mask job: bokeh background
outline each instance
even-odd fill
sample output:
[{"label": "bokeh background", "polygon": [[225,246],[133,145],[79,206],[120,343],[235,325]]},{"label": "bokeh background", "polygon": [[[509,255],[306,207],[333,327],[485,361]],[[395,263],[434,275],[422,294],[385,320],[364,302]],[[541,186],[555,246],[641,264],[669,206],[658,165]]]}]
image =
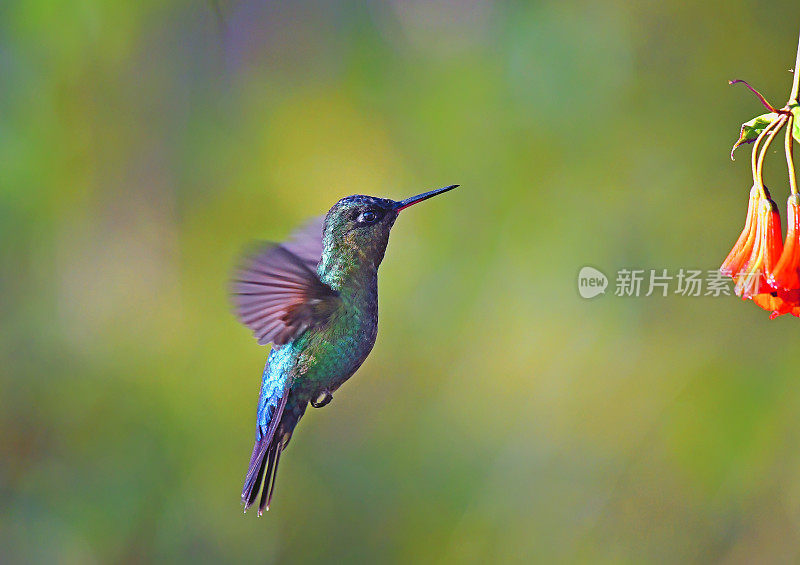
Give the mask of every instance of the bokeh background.
[{"label": "bokeh background", "polygon": [[[344,2],[13,0],[0,3],[0,558],[5,563],[262,562],[375,562],[777,563],[800,559],[800,321],[788,316],[771,322],[761,309],[732,297],[615,297],[613,279],[618,269],[715,269],[741,230],[750,182],[748,148],[732,163],[727,155],[741,123],[762,111],[753,95],[725,81],[745,77],[781,105],[789,93],[800,15],[796,1],[711,3],[418,1]],[[378,344],[363,367],[324,410],[309,410],[282,462],[273,508],[264,518],[242,514],[239,494],[253,439],[256,398],[266,352],[231,315],[225,289],[230,270],[248,240],[280,238],[345,195],[360,193],[399,198],[453,182],[463,187],[403,214],[395,227],[380,277],[381,317]],[[583,265],[597,266],[613,280],[606,294],[588,301],[579,297],[575,277]],[[779,142],[765,172],[778,203],[788,194]]]}]

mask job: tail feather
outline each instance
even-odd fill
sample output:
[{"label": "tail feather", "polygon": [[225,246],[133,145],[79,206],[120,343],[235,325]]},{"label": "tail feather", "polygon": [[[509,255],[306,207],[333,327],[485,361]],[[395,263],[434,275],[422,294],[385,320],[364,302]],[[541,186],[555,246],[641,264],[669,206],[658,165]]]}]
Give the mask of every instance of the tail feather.
[{"label": "tail feather", "polygon": [[262,490],[261,497],[259,504],[258,515],[262,515],[264,511],[268,511],[271,504],[276,479],[279,460],[282,450],[283,442],[278,439],[273,445],[268,453],[268,459],[267,469]]},{"label": "tail feather", "polygon": [[255,443],[242,492],[242,500],[245,505],[245,511],[252,505],[259,491],[263,476],[266,461],[265,456],[272,438],[270,437],[265,437]]},{"label": "tail feather", "polygon": [[242,495],[245,506],[245,511],[251,506],[253,505],[258,494],[259,488],[263,478],[265,469],[266,457],[262,457],[258,468],[258,472],[255,476],[255,481],[246,482]]},{"label": "tail feather", "polygon": [[270,440],[268,445],[261,445],[266,443],[265,438],[254,446],[254,463],[248,473],[242,494],[242,500],[245,506],[245,511],[254,504],[260,493],[261,495],[259,503],[258,516],[262,515],[264,511],[269,510],[274,489],[278,463],[284,444],[282,436],[275,434]]},{"label": "tail feather", "polygon": [[[267,487],[274,486],[274,473],[276,466],[276,454],[283,443],[284,433],[278,431],[279,427],[290,390],[290,386],[285,386],[279,398],[276,394],[272,398],[272,402],[276,402],[274,409],[269,411],[267,420],[268,425],[266,430],[257,432],[257,437],[253,450],[248,468],[242,493],[242,500],[245,512],[253,505],[263,485]],[[259,515],[263,512],[260,505]],[[271,494],[267,497],[271,500]]]}]

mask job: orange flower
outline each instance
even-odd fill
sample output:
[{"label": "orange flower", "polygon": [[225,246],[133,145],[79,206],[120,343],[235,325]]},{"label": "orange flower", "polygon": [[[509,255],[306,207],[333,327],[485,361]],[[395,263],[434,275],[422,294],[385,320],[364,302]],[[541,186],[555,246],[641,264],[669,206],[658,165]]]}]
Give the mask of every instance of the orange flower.
[{"label": "orange flower", "polygon": [[771,311],[769,318],[773,319],[781,315],[790,314],[800,318],[800,289],[787,290],[789,291],[779,290],[755,295],[752,299],[755,304],[768,311]]},{"label": "orange flower", "polygon": [[735,279],[735,293],[745,299],[752,299],[755,304],[771,313],[770,320],[785,313],[800,317],[800,196],[792,195],[788,201],[788,225],[785,246],[782,241],[779,212],[767,189],[754,186],[751,190],[745,226],[738,240],[720,268],[722,273]]},{"label": "orange flower", "polygon": [[798,269],[800,265],[800,228],[800,195],[789,195],[787,203],[787,231],[785,244],[781,255],[774,269],[768,276],[770,284],[776,288],[785,290],[800,289],[800,277],[798,277]]},{"label": "orange flower", "polygon": [[732,276],[735,282],[735,293],[745,299],[751,299],[758,294],[771,293],[776,290],[768,283],[767,276],[771,273],[781,255],[783,245],[781,236],[780,217],[776,204],[772,201],[766,188],[762,187],[754,187],[751,191],[750,203],[745,228],[730,254],[720,269],[723,273]]},{"label": "orange flower", "polygon": [[800,278],[797,273],[800,268],[800,196],[794,194],[789,197],[787,203],[787,233],[785,243],[780,257],[775,266],[767,276],[769,285],[774,289],[772,293],[753,296],[753,301],[766,310],[771,310],[770,319],[789,313],[800,318]]},{"label": "orange flower", "polygon": [[737,273],[750,257],[755,241],[757,228],[758,204],[761,197],[761,190],[755,185],[751,188],[748,209],[744,229],[720,268],[720,272],[724,275],[729,276],[733,276]]},{"label": "orange flower", "polygon": [[[743,83],[770,112],[742,124],[740,136],[733,149],[745,143],[753,143],[751,154],[751,165],[753,180],[745,226],[739,238],[721,266],[720,273],[734,278],[736,294],[744,299],[751,299],[760,307],[771,312],[770,319],[789,313],[800,318],[800,197],[793,157],[793,141],[800,141],[797,132],[800,120],[800,44],[795,64],[792,88],[789,100],[783,108],[777,108],[768,103],[762,95],[745,81],[739,80],[729,81],[729,84]],[[785,148],[790,194],[787,205],[787,231],[785,243],[781,239],[780,215],[763,182],[763,165],[773,139],[785,127]]]}]

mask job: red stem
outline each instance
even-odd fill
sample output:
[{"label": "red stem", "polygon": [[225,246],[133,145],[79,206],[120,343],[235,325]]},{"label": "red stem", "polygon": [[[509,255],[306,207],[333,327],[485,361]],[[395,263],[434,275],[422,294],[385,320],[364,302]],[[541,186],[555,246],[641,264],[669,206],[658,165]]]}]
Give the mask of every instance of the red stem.
[{"label": "red stem", "polygon": [[744,80],[739,79],[729,81],[729,85],[733,85],[739,83],[744,84],[752,93],[756,95],[762,104],[773,113],[785,113],[787,112],[779,110],[774,107],[766,100],[762,94],[752,87],[749,83]]}]

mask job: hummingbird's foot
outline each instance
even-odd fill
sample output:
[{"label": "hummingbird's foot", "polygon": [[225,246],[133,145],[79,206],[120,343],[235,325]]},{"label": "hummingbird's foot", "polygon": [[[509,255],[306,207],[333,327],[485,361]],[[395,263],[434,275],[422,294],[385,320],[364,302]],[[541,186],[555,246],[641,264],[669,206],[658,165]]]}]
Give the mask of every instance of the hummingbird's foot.
[{"label": "hummingbird's foot", "polygon": [[315,408],[320,408],[325,406],[330,403],[333,397],[329,391],[324,391],[318,396],[314,399],[309,402]]}]

